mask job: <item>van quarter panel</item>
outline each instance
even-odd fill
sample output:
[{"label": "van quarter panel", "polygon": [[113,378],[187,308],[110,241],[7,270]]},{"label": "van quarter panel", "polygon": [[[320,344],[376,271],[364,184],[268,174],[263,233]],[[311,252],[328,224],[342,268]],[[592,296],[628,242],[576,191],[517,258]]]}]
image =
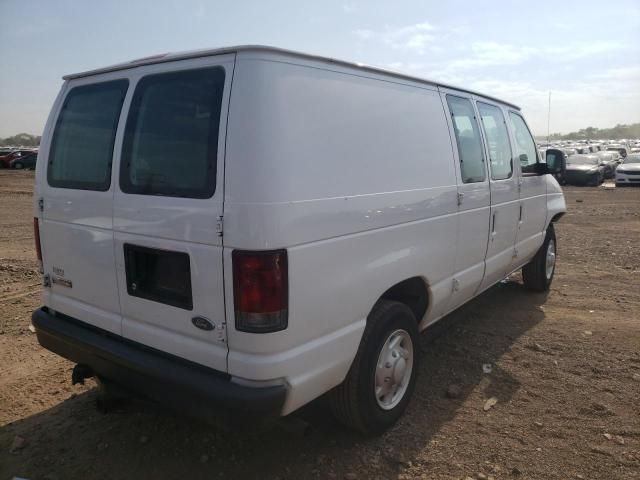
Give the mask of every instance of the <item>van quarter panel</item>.
[{"label": "van quarter panel", "polygon": [[[333,387],[343,380],[357,349],[315,348],[327,342],[357,346],[366,318],[379,296],[394,284],[415,276],[424,278],[432,300],[424,321],[442,314],[451,291],[451,278],[455,251],[449,248],[456,237],[456,188],[451,146],[438,90],[377,75],[355,75],[347,69],[301,60],[294,63],[276,57],[260,58],[238,54],[230,109],[227,148],[225,207],[225,270],[230,271],[232,249],[288,249],[290,294],[289,329],[264,336],[229,330],[229,374],[260,381],[284,376],[290,384],[306,384],[300,396],[286,403],[288,411],[313,398],[317,388]],[[231,278],[226,278],[227,318],[234,318]]]}]

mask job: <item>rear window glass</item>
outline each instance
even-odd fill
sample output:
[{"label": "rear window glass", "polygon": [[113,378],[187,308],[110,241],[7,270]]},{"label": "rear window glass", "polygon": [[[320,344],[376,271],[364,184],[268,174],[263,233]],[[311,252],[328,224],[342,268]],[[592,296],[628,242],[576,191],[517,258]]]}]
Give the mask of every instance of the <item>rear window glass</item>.
[{"label": "rear window glass", "polygon": [[110,188],[111,168],[114,142],[118,121],[128,84],[127,79],[76,87],[70,90],[67,95],[57,121],[51,145],[47,175],[49,186],[61,188],[106,191]]},{"label": "rear window glass", "polygon": [[166,73],[148,76],[141,79],[134,94],[127,121],[121,164],[120,187],[126,193],[203,198],[210,198],[215,190],[219,126],[225,73],[221,66],[203,69]]}]

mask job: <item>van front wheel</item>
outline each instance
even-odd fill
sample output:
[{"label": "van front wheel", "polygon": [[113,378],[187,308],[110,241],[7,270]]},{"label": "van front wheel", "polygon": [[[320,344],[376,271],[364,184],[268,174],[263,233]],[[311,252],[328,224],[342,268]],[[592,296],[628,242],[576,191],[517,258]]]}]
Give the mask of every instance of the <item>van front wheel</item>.
[{"label": "van front wheel", "polygon": [[332,410],[337,419],[344,424],[367,434],[379,433],[391,427],[400,417],[406,408],[415,387],[419,356],[417,321],[411,310],[403,303],[393,301],[383,300],[377,303],[370,315],[355,359],[343,383],[330,392],[330,398]]},{"label": "van front wheel", "polygon": [[544,243],[531,261],[522,268],[523,281],[525,286],[531,290],[540,291],[545,291],[549,290],[555,272],[557,244],[553,224],[550,224],[547,230]]}]

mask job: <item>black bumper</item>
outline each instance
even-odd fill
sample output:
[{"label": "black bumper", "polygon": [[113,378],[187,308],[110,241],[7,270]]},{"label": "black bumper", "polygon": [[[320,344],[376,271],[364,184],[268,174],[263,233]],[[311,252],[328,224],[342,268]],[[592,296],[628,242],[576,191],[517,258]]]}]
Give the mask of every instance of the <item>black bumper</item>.
[{"label": "black bumper", "polygon": [[567,184],[574,185],[587,185],[593,183],[598,183],[600,179],[599,173],[588,174],[580,173],[574,173],[566,172],[564,175],[564,179]]},{"label": "black bumper", "polygon": [[189,416],[217,423],[222,413],[242,412],[262,416],[279,415],[286,397],[285,385],[257,388],[244,386],[231,382],[230,376],[203,366],[150,348],[88,325],[80,321],[58,313],[54,316],[44,307],[33,312],[32,322],[36,330],[38,341],[45,348],[76,363],[88,366],[97,375],[129,390]]}]

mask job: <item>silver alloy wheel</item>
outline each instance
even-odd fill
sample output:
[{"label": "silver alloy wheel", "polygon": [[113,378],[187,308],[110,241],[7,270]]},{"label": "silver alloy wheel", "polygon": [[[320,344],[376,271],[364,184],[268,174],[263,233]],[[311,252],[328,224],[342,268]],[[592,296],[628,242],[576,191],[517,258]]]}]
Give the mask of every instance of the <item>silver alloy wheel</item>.
[{"label": "silver alloy wheel", "polygon": [[392,332],[385,342],[379,354],[375,375],[375,382],[374,391],[377,403],[383,410],[390,410],[397,406],[403,398],[410,382],[413,366],[414,353],[412,339],[407,331],[399,329]]},{"label": "silver alloy wheel", "polygon": [[547,280],[550,280],[553,274],[555,268],[556,256],[555,242],[552,238],[548,243],[546,255],[545,271]]}]

